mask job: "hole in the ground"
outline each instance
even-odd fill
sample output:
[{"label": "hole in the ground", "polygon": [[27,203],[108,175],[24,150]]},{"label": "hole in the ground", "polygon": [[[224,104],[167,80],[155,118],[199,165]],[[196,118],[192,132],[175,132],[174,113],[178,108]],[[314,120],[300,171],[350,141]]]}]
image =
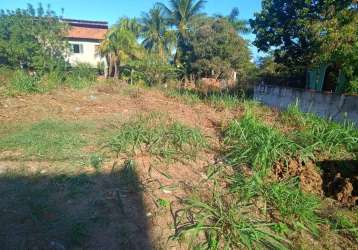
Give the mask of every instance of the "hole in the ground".
[{"label": "hole in the ground", "polygon": [[333,198],[350,207],[358,205],[358,160],[348,160],[346,161],[327,161],[317,162],[317,166],[318,166],[323,170],[322,176],[323,182],[322,187],[324,192],[326,196]]}]

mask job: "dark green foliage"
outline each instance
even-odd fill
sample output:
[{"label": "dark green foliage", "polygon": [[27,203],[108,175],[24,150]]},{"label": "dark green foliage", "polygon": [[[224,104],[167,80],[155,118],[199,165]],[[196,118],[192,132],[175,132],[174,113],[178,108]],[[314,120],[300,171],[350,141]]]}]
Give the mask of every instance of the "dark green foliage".
[{"label": "dark green foliage", "polygon": [[18,9],[14,11],[7,11],[1,10],[0,15],[0,64],[5,64],[15,68],[25,68],[43,72],[52,70],[60,65],[64,65],[64,52],[67,45],[62,38],[66,31],[66,27],[63,23],[59,21],[59,17],[49,7],[45,10],[40,3],[36,11],[32,5],[28,5],[27,9]]},{"label": "dark green foliage", "polygon": [[136,171],[136,163],[134,160],[130,159],[125,161],[120,172],[119,173],[119,180],[120,184],[128,189],[128,191],[134,192],[138,192],[142,190],[142,189],[138,175]]},{"label": "dark green foliage", "polygon": [[162,59],[159,54],[147,54],[140,60],[131,61],[129,64],[128,73],[127,71],[128,76],[131,80],[136,82],[140,81],[144,81],[147,85],[152,86],[162,84],[172,80],[176,80],[178,77],[180,72],[177,68],[170,64],[165,60]]},{"label": "dark green foliage", "polygon": [[143,37],[142,45],[151,53],[155,53],[163,60],[167,59],[167,58],[171,53],[171,51],[175,42],[175,34],[173,30],[169,30],[169,21],[165,18],[163,9],[158,6],[156,6],[147,13],[142,13],[141,23],[142,27],[141,34],[142,39]]},{"label": "dark green foliage", "polygon": [[238,77],[242,80],[247,79],[250,72],[254,66],[250,61],[251,57],[247,42],[241,37],[238,34],[231,24],[224,18],[210,18],[209,17],[199,19],[191,25],[191,28],[188,37],[191,48],[191,51],[187,51],[190,55],[185,63],[190,64],[190,71],[198,77],[211,77],[219,79],[231,79],[234,71],[238,73]]},{"label": "dark green foliage", "polygon": [[290,71],[296,73],[300,74],[304,77],[305,70],[309,67],[322,63],[332,63],[344,72],[350,82],[350,86],[346,86],[346,90],[350,91],[354,91],[357,79],[358,70],[357,63],[357,50],[358,26],[357,3],[353,3],[349,0],[337,1],[326,0],[312,1],[305,1],[295,0],[291,1],[283,0],[264,0],[262,3],[262,8],[261,12],[255,14],[255,18],[249,21],[256,37],[254,43],[256,47],[265,52],[274,51],[275,62],[288,66]]}]

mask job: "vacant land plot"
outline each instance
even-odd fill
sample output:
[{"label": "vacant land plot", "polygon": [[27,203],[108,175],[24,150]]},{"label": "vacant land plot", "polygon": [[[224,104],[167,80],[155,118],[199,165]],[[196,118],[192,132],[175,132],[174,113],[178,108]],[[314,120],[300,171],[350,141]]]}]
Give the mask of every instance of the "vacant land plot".
[{"label": "vacant land plot", "polygon": [[85,90],[57,90],[52,93],[0,98],[0,243],[3,249],[196,249],[251,248],[304,249],[312,246],[316,249],[340,249],[357,248],[358,233],[357,226],[358,174],[357,169],[358,131],[348,124],[338,125],[301,113],[294,107],[283,113],[263,107],[250,101],[239,100],[227,94],[204,96],[194,92],[151,89],[115,84],[101,84]]}]

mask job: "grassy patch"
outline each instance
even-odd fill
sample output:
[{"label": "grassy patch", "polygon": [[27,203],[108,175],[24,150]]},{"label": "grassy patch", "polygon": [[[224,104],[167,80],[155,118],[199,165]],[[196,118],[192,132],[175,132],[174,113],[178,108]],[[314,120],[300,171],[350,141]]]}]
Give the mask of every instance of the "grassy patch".
[{"label": "grassy patch", "polygon": [[335,215],[330,218],[330,221],[332,229],[337,232],[344,235],[348,235],[357,241],[358,241],[358,224],[357,226],[358,215],[355,221],[354,219],[353,219],[349,217],[343,213],[337,212]]},{"label": "grassy patch", "polygon": [[88,142],[84,135],[82,134],[84,130],[88,129],[88,127],[80,124],[68,123],[61,121],[45,120],[29,126],[25,126],[10,134],[1,138],[0,141],[0,150],[10,150],[21,151],[24,153],[24,157],[29,157],[44,160],[63,160],[82,159],[85,154],[81,152],[81,148],[85,146]]},{"label": "grassy patch", "polygon": [[226,153],[225,158],[230,165],[236,166],[246,164],[252,167],[256,171],[262,170],[265,171],[272,167],[273,163],[278,161],[287,160],[298,155],[299,152],[304,150],[298,144],[288,138],[277,130],[267,126],[250,114],[246,114],[243,119],[239,121],[235,120],[230,122],[224,133],[224,144],[226,147]]},{"label": "grassy patch", "polygon": [[238,94],[234,93],[224,92],[215,92],[206,94],[196,91],[178,89],[174,89],[166,92],[169,97],[177,98],[183,100],[185,104],[191,105],[201,103],[205,103],[210,106],[217,109],[232,109],[236,108],[240,106],[242,102]]},{"label": "grassy patch", "polygon": [[289,107],[281,116],[284,123],[296,127],[296,130],[291,137],[298,143],[304,147],[310,148],[318,154],[325,154],[331,157],[338,157],[358,152],[358,129],[351,123],[347,122],[340,124],[319,117],[313,114],[301,112],[297,104]]},{"label": "grassy patch", "polygon": [[[274,233],[270,228],[276,224],[266,222],[249,214],[251,209],[249,205],[242,202],[234,195],[216,189],[211,191],[212,197],[210,200],[204,200],[198,197],[185,200],[186,207],[181,211],[177,215],[176,237],[184,239],[189,238],[190,248],[199,249],[239,249],[243,248],[252,249],[262,249],[266,248],[277,249],[287,249],[289,242],[285,239]],[[185,218],[190,218],[188,222]]]},{"label": "grassy patch", "polygon": [[315,235],[319,234],[318,228],[318,224],[323,221],[317,216],[316,212],[320,206],[320,200],[316,196],[302,192],[297,181],[293,179],[285,182],[272,183],[265,188],[264,195],[266,199],[271,205],[273,207],[277,209],[279,213],[281,219],[283,219],[286,224],[292,225],[294,229],[303,229],[311,232]]},{"label": "grassy patch", "polygon": [[124,153],[131,156],[135,154],[138,150],[142,151],[146,151],[153,155],[169,160],[182,158],[191,159],[195,158],[198,151],[206,147],[207,143],[205,138],[199,130],[194,128],[190,128],[180,123],[167,121],[159,116],[161,114],[151,114],[147,116],[142,116],[137,119],[125,123],[120,129],[117,135],[115,135],[109,143],[108,146],[112,151],[118,154]]}]

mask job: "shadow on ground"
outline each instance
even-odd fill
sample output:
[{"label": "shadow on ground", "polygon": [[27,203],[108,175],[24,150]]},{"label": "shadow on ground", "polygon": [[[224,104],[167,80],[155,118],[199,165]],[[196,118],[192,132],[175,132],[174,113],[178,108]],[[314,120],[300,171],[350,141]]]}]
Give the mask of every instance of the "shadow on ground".
[{"label": "shadow on ground", "polygon": [[141,186],[132,161],[127,161],[124,165],[108,174],[82,174],[75,176],[66,175],[48,176],[39,173],[30,176],[6,172],[0,175],[0,249],[29,249],[33,250],[52,249],[56,250],[75,249],[152,249],[148,230],[148,223],[143,200]]}]

